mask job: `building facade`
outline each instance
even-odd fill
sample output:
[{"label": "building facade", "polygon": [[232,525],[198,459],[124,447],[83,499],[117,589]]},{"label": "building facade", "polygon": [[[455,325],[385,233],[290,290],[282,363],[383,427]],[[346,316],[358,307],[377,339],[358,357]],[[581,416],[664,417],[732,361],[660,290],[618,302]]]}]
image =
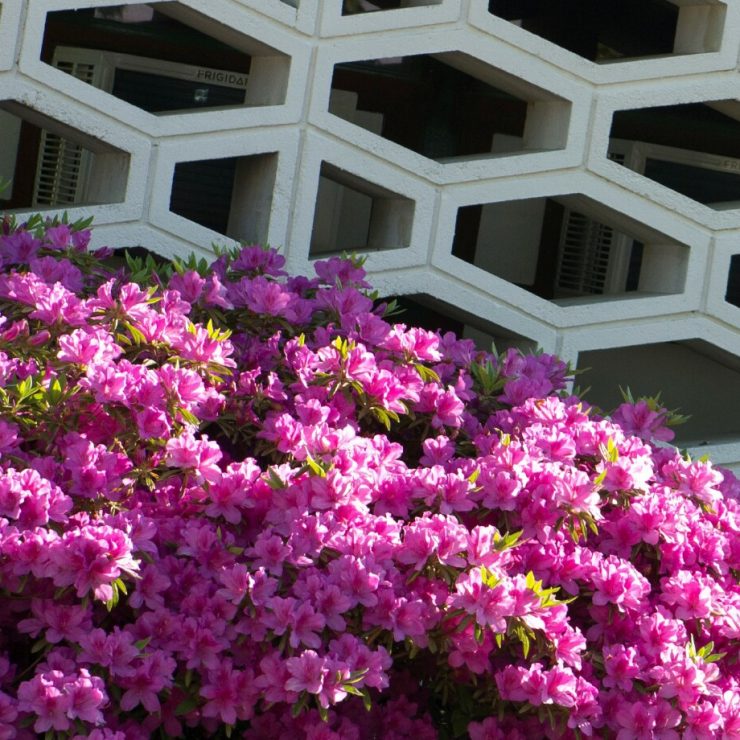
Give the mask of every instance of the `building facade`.
[{"label": "building facade", "polygon": [[162,254],[207,253],[212,242],[249,241],[281,246],[292,272],[310,272],[312,260],[347,250],[367,254],[366,267],[382,296],[402,296],[411,319],[454,329],[485,345],[541,347],[584,369],[577,381],[589,400],[607,409],[619,403],[619,385],[648,396],[661,391],[667,404],[692,415],[678,442],[731,467],[740,464],[740,4],[713,0],[387,0],[179,0],[141,3],[101,0],[1,0],[0,5],[0,177],[10,183],[0,195],[0,208],[18,213],[67,210],[72,217],[95,215],[95,245],[142,246]]}]

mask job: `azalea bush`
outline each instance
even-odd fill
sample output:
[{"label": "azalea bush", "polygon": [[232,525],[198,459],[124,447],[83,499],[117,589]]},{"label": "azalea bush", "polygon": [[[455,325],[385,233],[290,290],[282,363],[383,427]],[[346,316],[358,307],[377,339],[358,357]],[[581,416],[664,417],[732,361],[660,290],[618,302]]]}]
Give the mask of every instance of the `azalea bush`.
[{"label": "azalea bush", "polygon": [[359,261],[333,258],[315,263],[315,277],[287,276],[279,253],[254,246],[220,254],[214,263],[163,263],[152,258],[111,259],[110,249],[88,253],[88,226],[36,218],[22,225],[5,218],[0,240],[0,737],[120,738],[238,736],[250,739],[493,738],[740,738],[740,507],[735,476],[667,447],[669,414],[654,402],[629,400],[609,420],[565,391],[569,368],[552,355],[484,354],[468,340],[394,323],[391,308],[372,296]]}]

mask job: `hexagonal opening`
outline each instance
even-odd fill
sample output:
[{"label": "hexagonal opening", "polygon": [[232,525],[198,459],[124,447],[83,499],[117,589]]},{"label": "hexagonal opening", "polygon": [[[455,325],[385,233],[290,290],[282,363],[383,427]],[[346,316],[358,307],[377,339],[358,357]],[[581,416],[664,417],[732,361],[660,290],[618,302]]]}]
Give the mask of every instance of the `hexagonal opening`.
[{"label": "hexagonal opening", "polygon": [[154,2],[129,5],[58,11],[48,13],[41,59],[53,67],[150,113],[160,114],[244,106],[274,105],[284,103],[290,66],[289,57],[259,41],[240,34],[210,18],[176,2]]},{"label": "hexagonal opening", "polygon": [[655,395],[660,392],[662,400],[669,409],[680,407],[681,413],[692,416],[687,423],[676,427],[676,443],[682,446],[698,446],[705,443],[740,437],[740,358],[702,340],[681,341],[581,352],[577,364],[584,372],[578,376],[578,385],[589,390],[585,397],[591,403],[610,411],[622,402],[620,387],[630,389],[634,397]]},{"label": "hexagonal opening", "polygon": [[415,7],[422,5],[433,5],[440,4],[443,0],[343,0],[342,5],[342,15],[350,15],[364,13]]},{"label": "hexagonal opening", "polygon": [[740,308],[740,255],[732,255],[730,263],[725,299],[728,303]]},{"label": "hexagonal opening", "polygon": [[13,101],[0,102],[0,128],[3,144],[0,148],[0,181],[10,183],[0,194],[0,205],[6,209],[50,208],[121,202],[125,199],[130,154]]},{"label": "hexagonal opening", "polygon": [[536,198],[461,207],[458,211],[452,254],[457,257],[540,297],[564,306],[609,299],[680,293],[684,289],[689,252],[688,247],[626,216],[583,196],[566,195],[550,198]]},{"label": "hexagonal opening", "polygon": [[720,46],[726,7],[715,0],[599,0],[489,0],[489,12],[591,61],[602,63],[648,57],[716,51]]},{"label": "hexagonal opening", "polygon": [[310,257],[346,251],[375,251],[406,248],[410,245],[414,211],[414,201],[323,161],[321,167],[311,240]]},{"label": "hexagonal opening", "polygon": [[174,213],[230,238],[252,243],[265,243],[267,238],[278,159],[277,153],[182,162],[175,165],[169,209]]},{"label": "hexagonal opening", "polygon": [[[349,62],[335,65],[332,83],[333,96],[329,112],[426,157],[442,162],[458,157],[510,154],[519,151],[563,149],[567,135],[570,105],[567,101],[462,53],[444,53]],[[507,136],[518,142],[518,148],[496,151],[495,136]],[[336,103],[335,94],[344,91],[343,103]]]},{"label": "hexagonal opening", "polygon": [[537,343],[531,339],[466,311],[456,306],[426,294],[412,294],[385,297],[382,302],[396,301],[400,312],[391,318],[392,322],[404,323],[408,326],[415,326],[442,333],[453,332],[459,337],[473,340],[480,351],[502,351],[513,346],[529,353],[537,348]]},{"label": "hexagonal opening", "polygon": [[614,114],[611,132],[609,157],[652,180],[715,210],[723,210],[740,207],[740,104],[736,101],[719,101],[709,104],[689,104],[621,111]]}]

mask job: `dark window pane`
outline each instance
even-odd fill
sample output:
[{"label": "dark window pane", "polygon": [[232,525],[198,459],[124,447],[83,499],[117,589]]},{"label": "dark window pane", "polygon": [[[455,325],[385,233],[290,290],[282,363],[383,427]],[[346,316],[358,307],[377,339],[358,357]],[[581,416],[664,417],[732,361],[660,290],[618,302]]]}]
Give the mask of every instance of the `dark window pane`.
[{"label": "dark window pane", "polygon": [[[203,108],[244,104],[245,89],[211,84],[204,82],[184,80],[162,75],[151,74],[122,69],[117,69],[112,94],[123,100],[152,113],[184,109]],[[240,73],[233,73],[238,76],[245,76]]]}]

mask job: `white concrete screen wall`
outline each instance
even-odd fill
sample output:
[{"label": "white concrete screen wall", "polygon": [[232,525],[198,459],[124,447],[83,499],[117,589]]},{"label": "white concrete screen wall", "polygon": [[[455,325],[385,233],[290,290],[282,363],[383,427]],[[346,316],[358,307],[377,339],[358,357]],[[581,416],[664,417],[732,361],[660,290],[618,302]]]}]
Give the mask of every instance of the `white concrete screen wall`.
[{"label": "white concrete screen wall", "polygon": [[[619,382],[638,393],[657,393],[697,419],[683,434],[684,443],[734,467],[740,464],[740,256],[740,193],[740,3],[715,0],[643,0],[593,0],[579,32],[537,0],[179,0],[138,3],[119,0],[1,0],[0,5],[0,177],[13,181],[0,205],[19,214],[66,209],[72,217],[94,215],[96,245],[141,246],[166,255],[206,252],[213,241],[246,240],[281,245],[292,272],[309,271],[312,260],[347,249],[367,253],[367,270],[382,295],[400,295],[450,319],[476,340],[539,346],[583,367],[593,366],[578,382],[593,387],[591,402],[615,406]],[[58,148],[85,165],[69,186]],[[208,196],[219,202],[204,216],[193,203]],[[37,187],[41,176],[53,178],[49,196]],[[144,98],[149,83],[161,91]]]}]

